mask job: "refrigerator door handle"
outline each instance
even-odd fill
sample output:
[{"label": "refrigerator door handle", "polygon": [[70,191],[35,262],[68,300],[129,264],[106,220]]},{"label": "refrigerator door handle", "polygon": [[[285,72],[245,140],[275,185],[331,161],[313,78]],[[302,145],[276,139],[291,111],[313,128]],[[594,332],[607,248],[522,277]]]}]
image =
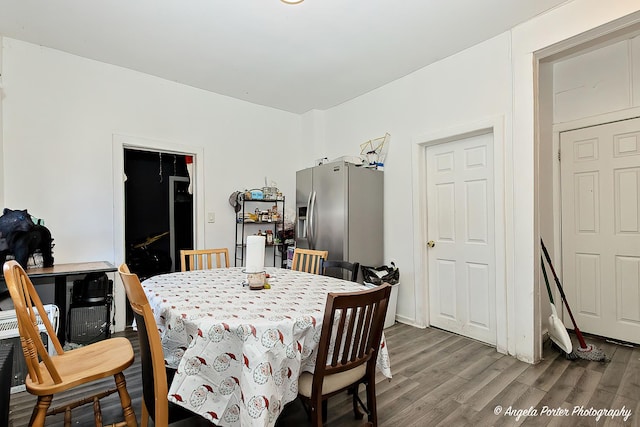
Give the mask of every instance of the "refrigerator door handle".
[{"label": "refrigerator door handle", "polygon": [[308,233],[309,249],[315,249],[315,223],[314,217],[315,217],[314,210],[315,212],[316,193],[314,190],[310,195],[309,207],[307,213],[308,223],[307,227]]},{"label": "refrigerator door handle", "polygon": [[304,232],[303,236],[309,241],[310,237],[309,236],[309,228],[310,212],[309,207],[310,209],[312,195],[313,191],[310,191],[308,196],[308,200],[306,206],[306,215],[304,223]]}]

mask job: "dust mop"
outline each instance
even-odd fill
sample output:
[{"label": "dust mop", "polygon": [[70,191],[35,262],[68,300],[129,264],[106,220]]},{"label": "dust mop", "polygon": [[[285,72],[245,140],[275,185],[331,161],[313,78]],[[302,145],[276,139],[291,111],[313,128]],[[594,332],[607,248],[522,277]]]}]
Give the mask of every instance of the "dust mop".
[{"label": "dust mop", "polygon": [[568,333],[562,321],[558,318],[556,309],[548,278],[544,264],[544,261],[541,255],[541,265],[544,278],[550,301],[551,310],[551,314],[549,317],[549,336],[555,346],[564,354],[567,359],[575,359],[577,356],[572,351],[572,343]]},{"label": "dust mop", "polygon": [[566,296],[554,268],[547,250],[541,238],[541,245],[546,260],[552,272],[554,279],[566,308],[574,327],[574,329],[580,345],[572,352],[577,357],[585,360],[605,362],[609,362],[610,360],[602,350],[590,344],[586,343],[582,334],[577,325],[567,301]]}]

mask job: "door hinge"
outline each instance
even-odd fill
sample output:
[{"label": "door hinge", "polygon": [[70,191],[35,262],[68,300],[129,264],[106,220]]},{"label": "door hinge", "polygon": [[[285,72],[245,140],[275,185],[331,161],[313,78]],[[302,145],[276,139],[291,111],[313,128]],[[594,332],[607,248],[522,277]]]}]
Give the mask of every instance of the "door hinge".
[{"label": "door hinge", "polygon": [[561,161],[561,151],[559,150],[557,154],[558,161]]}]

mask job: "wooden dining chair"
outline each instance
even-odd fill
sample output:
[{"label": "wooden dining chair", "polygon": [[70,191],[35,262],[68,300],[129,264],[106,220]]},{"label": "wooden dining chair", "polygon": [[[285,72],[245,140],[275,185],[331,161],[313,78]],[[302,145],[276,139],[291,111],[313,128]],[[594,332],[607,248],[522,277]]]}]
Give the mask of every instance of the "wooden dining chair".
[{"label": "wooden dining chair", "polygon": [[142,427],[147,427],[149,418],[153,420],[155,427],[165,427],[171,423],[198,415],[167,400],[169,385],[176,371],[165,366],[163,350],[160,337],[155,319],[148,300],[137,275],[131,273],[126,264],[120,264],[119,273],[123,283],[127,297],[135,319],[139,341],[142,372],[143,395],[142,404],[141,423]]},{"label": "wooden dining chair", "polygon": [[353,263],[346,261],[332,260],[328,260],[323,262],[323,275],[328,276],[349,280],[353,282],[357,281],[359,266],[361,265],[357,262]]},{"label": "wooden dining chair", "polygon": [[[375,380],[376,360],[380,346],[386,312],[392,286],[386,284],[361,291],[349,293],[328,293],[315,366],[313,373],[303,372],[299,377],[298,392],[306,406],[314,427],[322,426],[323,418],[323,402],[332,396],[345,390],[352,390],[353,408],[356,419],[360,419],[364,416],[359,410],[358,406],[362,407],[368,415],[368,421],[377,427],[377,411],[375,389]],[[362,402],[358,394],[359,384],[365,384],[367,405]]]},{"label": "wooden dining chair", "polygon": [[[5,263],[3,269],[5,280],[13,302],[17,318],[21,344],[28,371],[25,381],[26,391],[38,397],[28,426],[44,426],[46,416],[64,413],[64,426],[71,426],[71,409],[90,403],[93,404],[96,425],[102,425],[102,416],[99,400],[118,391],[125,421],[112,424],[112,426],[137,426],[136,417],[132,407],[123,371],[134,363],[134,355],[131,343],[124,337],[110,338],[69,351],[64,351],[58,339],[44,307],[30,279],[21,266],[14,259]],[[114,377],[116,387],[90,396],[86,396],[57,408],[49,409],[55,394],[105,378],[110,376]],[[38,322],[43,324],[56,353],[50,356],[42,340]]]},{"label": "wooden dining chair", "polygon": [[[229,253],[227,248],[219,248],[215,249],[189,250],[180,250],[181,264],[181,271],[203,270],[215,268],[230,267]],[[213,264],[214,255],[215,255],[216,267]]]},{"label": "wooden dining chair", "polygon": [[301,271],[316,274],[322,274],[322,263],[328,258],[328,251],[314,250],[309,249],[295,248],[292,263],[292,270]]}]

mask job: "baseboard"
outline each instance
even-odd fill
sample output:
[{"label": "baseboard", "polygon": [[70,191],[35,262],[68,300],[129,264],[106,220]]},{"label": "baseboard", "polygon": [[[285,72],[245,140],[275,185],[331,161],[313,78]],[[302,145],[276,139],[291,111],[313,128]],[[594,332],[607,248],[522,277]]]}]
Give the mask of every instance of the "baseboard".
[{"label": "baseboard", "polygon": [[400,315],[396,315],[396,322],[402,323],[410,326],[422,329],[425,329],[427,326],[415,323],[415,319],[408,318]]}]

